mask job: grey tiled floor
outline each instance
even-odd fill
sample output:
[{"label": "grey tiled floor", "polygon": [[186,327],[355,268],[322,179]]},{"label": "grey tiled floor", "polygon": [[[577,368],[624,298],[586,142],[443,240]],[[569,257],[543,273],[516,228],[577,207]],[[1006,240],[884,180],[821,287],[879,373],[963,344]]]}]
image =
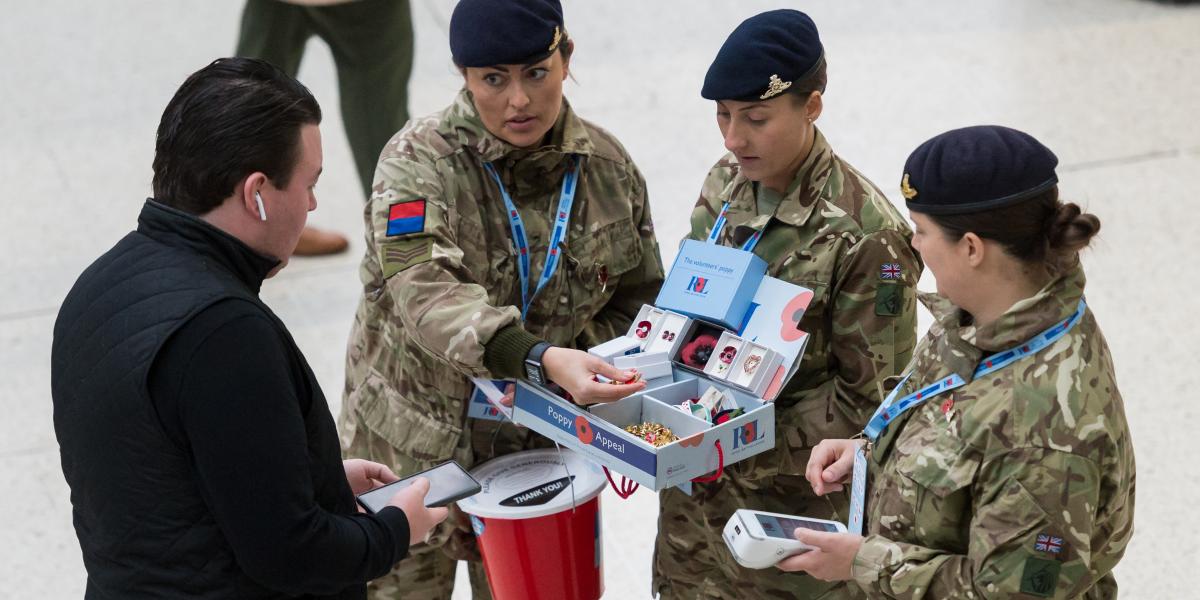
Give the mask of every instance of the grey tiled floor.
[{"label": "grey tiled floor", "polygon": [[[1187,355],[1198,333],[1194,287],[1200,178],[1200,7],[1174,7],[1138,0],[900,0],[892,2],[843,1],[804,4],[821,27],[829,58],[831,80],[820,124],[838,152],[897,198],[895,191],[905,155],[925,138],[948,128],[980,123],[1008,124],[1034,133],[1060,155],[1063,196],[1083,203],[1105,222],[1100,242],[1087,256],[1089,299],[1113,349],[1138,454],[1139,471],[1137,534],[1117,572],[1125,598],[1193,598],[1189,565],[1200,549],[1193,436],[1200,376]],[[0,268],[6,287],[0,305],[0,599],[81,597],[84,578],[51,423],[48,356],[56,306],[82,268],[132,226],[139,204],[148,193],[155,127],[163,105],[188,73],[233,49],[241,2],[233,0],[69,2],[51,0],[6,5],[0,31]],[[669,263],[705,171],[723,151],[710,104],[697,96],[703,73],[723,38],[741,18],[762,10],[796,3],[744,0],[740,2],[566,0],[567,23],[578,46],[567,94],[581,114],[617,134],[637,160],[649,183],[656,224]],[[355,245],[347,256],[297,261],[264,289],[264,296],[289,323],[335,405],[340,394],[344,345],[356,299],[361,226],[352,165],[340,127],[333,64],[321,42],[313,42],[301,76],[326,107],[326,170],[314,223],[352,233]],[[647,597],[656,500],[644,490],[627,501],[604,495],[607,598]],[[418,46],[410,97],[413,115],[443,107],[459,86],[444,39],[451,4],[443,0],[413,0]]]}]

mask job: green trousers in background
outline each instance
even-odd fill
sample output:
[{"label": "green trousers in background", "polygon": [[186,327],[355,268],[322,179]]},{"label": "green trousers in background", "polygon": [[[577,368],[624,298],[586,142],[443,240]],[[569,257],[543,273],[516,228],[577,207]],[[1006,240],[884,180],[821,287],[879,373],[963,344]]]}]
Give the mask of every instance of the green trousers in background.
[{"label": "green trousers in background", "polygon": [[413,47],[412,19],[408,0],[359,0],[327,6],[307,7],[274,0],[248,0],[244,10],[236,53],[240,56],[267,60],[293,76],[297,75],[307,42],[315,34],[330,47],[337,68],[341,114],[365,198],[369,196],[375,167],[384,144],[408,121],[407,86],[412,67]]}]

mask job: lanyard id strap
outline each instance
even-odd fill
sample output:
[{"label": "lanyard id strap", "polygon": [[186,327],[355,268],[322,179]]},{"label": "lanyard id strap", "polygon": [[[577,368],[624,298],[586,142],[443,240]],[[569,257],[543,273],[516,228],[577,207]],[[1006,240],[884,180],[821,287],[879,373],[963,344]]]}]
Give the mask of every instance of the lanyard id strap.
[{"label": "lanyard id strap", "polygon": [[[874,443],[887,425],[909,410],[931,398],[965,385],[966,381],[957,373],[926,386],[896,401],[896,397],[911,374],[909,374],[892,391],[873,415],[864,430],[865,436]],[[1023,344],[983,359],[974,371],[973,380],[1000,370],[1022,359],[1033,355],[1049,346],[1065,335],[1082,317],[1086,309],[1086,302],[1081,298],[1076,310],[1071,316],[1049,328]]]},{"label": "lanyard id strap", "polygon": [[[716,244],[727,222],[726,213],[731,203],[725,202],[712,228],[707,241],[710,244]],[[761,238],[764,229],[758,229],[743,244],[741,249],[748,252],[752,252]]]},{"label": "lanyard id strap", "polygon": [[720,235],[724,228],[726,221],[726,214],[730,203],[726,202],[723,206],[714,223],[708,236],[707,243],[716,245]]},{"label": "lanyard id strap", "polygon": [[522,321],[524,321],[533,299],[553,276],[560,262],[560,246],[566,239],[570,216],[575,196],[580,169],[580,159],[578,155],[572,155],[564,177],[553,230],[551,234],[545,263],[536,287],[531,293],[529,287],[530,266],[529,245],[523,220],[492,163],[486,161],[483,166],[495,181],[499,188],[508,213],[513,243],[517,254],[522,298]]}]

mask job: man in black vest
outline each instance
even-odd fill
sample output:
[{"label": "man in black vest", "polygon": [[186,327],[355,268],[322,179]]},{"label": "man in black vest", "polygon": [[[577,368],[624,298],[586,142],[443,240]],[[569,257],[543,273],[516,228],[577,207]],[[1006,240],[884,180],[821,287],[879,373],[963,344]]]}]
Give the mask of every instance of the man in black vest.
[{"label": "man in black vest", "polygon": [[365,598],[365,582],[389,571],[447,512],[422,506],[428,483],[422,480],[397,495],[390,506],[371,516],[357,512],[354,495],[397,478],[386,466],[360,460],[342,461],[332,416],[315,377],[283,324],[257,296],[262,282],[284,266],[316,201],[313,190],[321,171],[320,108],[306,88],[264,60],[222,58],[187,78],[165,110],[157,133],[152,198],[146,201],[135,229],[83,273],[63,303],[55,325],[51,367],[55,427],[88,577],[86,598],[181,597],[214,598]]}]

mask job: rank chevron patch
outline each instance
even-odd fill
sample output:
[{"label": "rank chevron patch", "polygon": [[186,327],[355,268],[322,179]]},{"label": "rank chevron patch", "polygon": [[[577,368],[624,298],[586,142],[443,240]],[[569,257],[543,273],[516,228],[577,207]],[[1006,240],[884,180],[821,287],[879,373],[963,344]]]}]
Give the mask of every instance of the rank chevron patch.
[{"label": "rank chevron patch", "polygon": [[389,278],[393,275],[414,266],[432,260],[433,239],[426,236],[393,240],[389,240],[382,245],[381,254],[382,269],[384,279]]}]

